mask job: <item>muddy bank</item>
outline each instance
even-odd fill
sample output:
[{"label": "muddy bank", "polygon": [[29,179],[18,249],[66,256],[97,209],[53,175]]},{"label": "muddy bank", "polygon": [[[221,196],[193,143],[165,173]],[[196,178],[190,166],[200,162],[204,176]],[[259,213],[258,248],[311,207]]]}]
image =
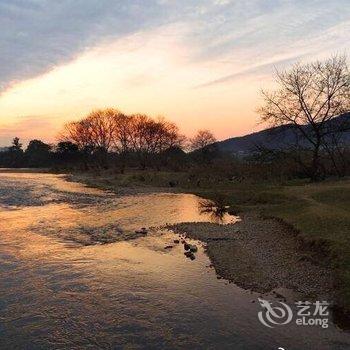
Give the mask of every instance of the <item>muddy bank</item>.
[{"label": "muddy bank", "polygon": [[178,233],[185,233],[187,237],[200,240],[206,243],[208,254],[218,275],[235,283],[241,287],[263,293],[279,288],[285,288],[292,289],[300,293],[304,297],[309,299],[320,298],[327,300],[332,300],[334,291],[332,275],[332,270],[322,265],[318,258],[311,253],[303,250],[293,233],[289,228],[273,219],[264,219],[255,214],[247,214],[242,216],[242,221],[235,224],[223,225],[208,223],[182,223],[168,227]]}]

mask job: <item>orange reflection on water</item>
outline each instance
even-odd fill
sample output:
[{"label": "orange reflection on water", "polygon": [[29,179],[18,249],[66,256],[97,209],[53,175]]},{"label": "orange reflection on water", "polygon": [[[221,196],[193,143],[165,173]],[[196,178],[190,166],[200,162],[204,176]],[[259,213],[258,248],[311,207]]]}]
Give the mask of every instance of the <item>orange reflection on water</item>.
[{"label": "orange reflection on water", "polygon": [[[199,213],[198,197],[185,194],[153,194],[118,197],[113,194],[66,182],[59,176],[47,174],[9,174],[0,174],[0,331],[0,349],[39,349],[43,348],[68,349],[87,349],[144,348],[145,343],[150,348],[237,348],[256,349],[257,340],[260,348],[271,348],[277,343],[285,344],[290,348],[302,348],[304,338],[317,348],[332,349],[327,345],[329,340],[350,346],[348,339],[332,327],[322,333],[313,328],[287,327],[271,331],[262,328],[257,319],[257,305],[250,302],[259,296],[217,279],[214,270],[208,267],[210,262],[199,242],[195,242],[199,248],[194,261],[185,258],[183,245],[174,243],[175,234],[155,228],[146,236],[125,242],[136,229],[185,221],[205,221],[213,219]],[[101,245],[108,236],[121,242]]]}]

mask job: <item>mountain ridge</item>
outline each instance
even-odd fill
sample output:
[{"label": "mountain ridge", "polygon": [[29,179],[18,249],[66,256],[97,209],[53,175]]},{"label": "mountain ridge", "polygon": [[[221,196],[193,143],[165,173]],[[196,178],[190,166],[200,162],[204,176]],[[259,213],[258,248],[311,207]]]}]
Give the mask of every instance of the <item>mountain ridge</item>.
[{"label": "mountain ridge", "polygon": [[[285,149],[297,143],[304,147],[310,147],[310,143],[303,136],[301,139],[301,132],[297,130],[295,126],[290,124],[287,125],[272,127],[246,135],[237,137],[229,138],[225,140],[219,141],[214,144],[221,152],[239,155],[249,154],[255,151],[258,147],[262,147],[270,149]],[[346,113],[334,118],[327,123],[332,126],[335,123],[346,123],[348,130],[342,133],[342,141],[346,144],[350,145],[350,113]],[[310,127],[306,125],[302,127],[307,132]]]}]

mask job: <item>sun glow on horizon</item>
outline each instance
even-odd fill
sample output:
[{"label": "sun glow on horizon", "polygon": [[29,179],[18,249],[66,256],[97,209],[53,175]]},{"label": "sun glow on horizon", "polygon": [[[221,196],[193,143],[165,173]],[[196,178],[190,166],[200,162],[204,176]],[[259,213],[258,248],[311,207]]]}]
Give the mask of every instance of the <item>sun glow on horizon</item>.
[{"label": "sun glow on horizon", "polygon": [[[229,60],[220,62],[203,61],[199,63],[193,60],[197,48],[188,46],[182,39],[186,26],[165,26],[154,31],[135,34],[125,38],[105,43],[86,51],[71,62],[55,68],[41,76],[16,83],[0,96],[0,129],[4,130],[0,136],[19,125],[18,132],[20,137],[36,136],[52,142],[65,122],[79,118],[94,109],[114,107],[126,113],[145,113],[154,116],[161,115],[177,123],[184,134],[191,136],[197,129],[209,128],[220,139],[247,132],[255,126],[253,117],[257,98],[258,85],[250,77],[238,79],[228,84],[221,84],[199,87],[204,84],[226,74],[227,70],[236,71],[244,70],[244,66],[233,65]],[[25,127],[27,118],[31,120],[31,126],[35,125],[34,119],[47,121],[41,126],[39,122],[35,131],[21,130],[20,124]]]},{"label": "sun glow on horizon", "polygon": [[[258,123],[258,116],[255,111],[261,103],[260,89],[272,87],[274,67],[284,68],[295,62],[327,57],[337,52],[346,52],[350,30],[350,21],[345,17],[338,23],[331,22],[321,30],[310,30],[309,35],[301,35],[299,20],[286,27],[285,22],[294,12],[302,15],[302,8],[281,8],[279,12],[267,12],[262,16],[252,14],[250,19],[234,22],[234,17],[216,14],[209,23],[199,20],[203,14],[199,14],[196,21],[182,20],[129,32],[124,35],[100,35],[94,45],[86,45],[85,50],[69,48],[75,57],[59,60],[55,67],[42,74],[33,74],[34,78],[20,78],[0,94],[0,146],[8,144],[13,137],[18,136],[25,142],[35,137],[47,142],[53,142],[65,123],[80,118],[93,110],[110,107],[118,109],[127,114],[144,113],[154,117],[162,116],[176,123],[186,136],[191,136],[199,129],[210,129],[219,140],[250,133],[265,127]],[[301,20],[306,26],[313,17],[304,13]],[[321,11],[315,18],[322,18],[328,13]],[[281,36],[275,36],[276,29],[281,27]],[[61,49],[58,41],[53,47]]]}]

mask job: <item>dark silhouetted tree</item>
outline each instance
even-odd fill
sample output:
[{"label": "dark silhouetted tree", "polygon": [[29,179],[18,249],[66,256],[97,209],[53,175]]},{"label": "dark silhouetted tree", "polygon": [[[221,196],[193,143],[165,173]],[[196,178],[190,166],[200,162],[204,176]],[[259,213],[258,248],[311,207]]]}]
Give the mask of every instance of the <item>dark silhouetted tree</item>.
[{"label": "dark silhouetted tree", "polygon": [[29,143],[25,153],[26,162],[29,167],[44,167],[50,165],[52,159],[51,156],[51,146],[45,143],[40,140],[31,140]]},{"label": "dark silhouetted tree", "polygon": [[77,144],[75,144],[69,141],[62,141],[57,144],[55,151],[55,158],[59,163],[64,164],[75,163],[79,161],[81,155]]},{"label": "dark silhouetted tree", "polygon": [[8,154],[5,154],[7,166],[12,167],[23,167],[24,165],[24,153],[22,148],[22,144],[20,143],[20,139],[17,137],[15,137],[12,142],[12,145],[8,148],[8,152],[5,152]]},{"label": "dark silhouetted tree", "polygon": [[317,180],[321,176],[322,168],[320,161],[322,146],[323,148],[329,136],[343,131],[334,123],[330,123],[334,117],[350,111],[350,76],[345,56],[335,56],[327,60],[314,62],[309,64],[297,64],[287,71],[277,72],[275,79],[279,87],[278,89],[272,92],[263,91],[263,96],[265,100],[265,104],[260,110],[261,117],[262,121],[267,122],[275,126],[292,124],[305,141],[309,142],[312,155],[308,170],[309,175],[312,180]]}]

